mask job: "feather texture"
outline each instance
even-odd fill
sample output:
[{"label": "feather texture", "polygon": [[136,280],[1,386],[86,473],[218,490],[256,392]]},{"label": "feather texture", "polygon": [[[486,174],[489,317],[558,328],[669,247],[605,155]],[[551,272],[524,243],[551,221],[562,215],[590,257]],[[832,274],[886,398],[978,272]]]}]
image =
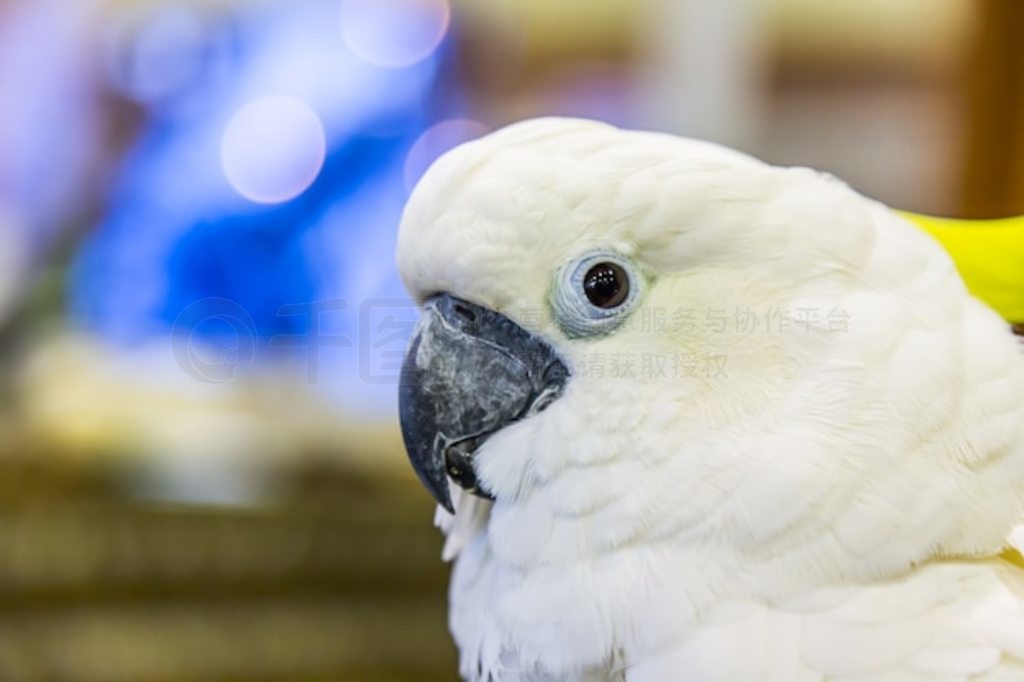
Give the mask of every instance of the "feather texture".
[{"label": "feather texture", "polygon": [[[400,234],[398,262],[410,292],[419,300],[442,290],[503,313],[549,340],[566,359],[573,375],[563,395],[543,412],[509,426],[489,439],[475,456],[477,475],[497,499],[493,504],[462,495],[454,516],[438,513],[448,536],[445,555],[456,560],[451,589],[451,627],[460,648],[461,675],[471,681],[620,680],[624,682],[748,680],[804,681],[1024,680],[1024,569],[997,557],[1020,538],[1014,529],[1024,523],[1024,355],[1001,318],[969,294],[947,255],[934,241],[883,206],[812,170],[775,168],[715,145],[567,119],[546,119],[519,124],[449,152],[426,174],[408,203]],[[604,337],[566,338],[548,302],[558,268],[593,249],[610,249],[635,263],[646,279],[644,298],[628,322]]]}]

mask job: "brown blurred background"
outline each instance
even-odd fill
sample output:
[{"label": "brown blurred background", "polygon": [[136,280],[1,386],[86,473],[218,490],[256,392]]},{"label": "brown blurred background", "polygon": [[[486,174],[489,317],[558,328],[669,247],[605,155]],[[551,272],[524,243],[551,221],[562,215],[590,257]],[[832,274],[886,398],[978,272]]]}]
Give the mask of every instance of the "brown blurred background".
[{"label": "brown blurred background", "polygon": [[552,114],[583,116],[721,141],[777,163],[817,166],[894,207],[955,216],[988,217],[1024,214],[1024,5],[1017,0],[866,0],[843,4],[804,0],[332,0],[237,2],[230,0],[0,0],[0,679],[153,682],[225,680],[451,680],[457,676],[445,615],[446,576],[431,504],[407,467],[395,423],[395,371],[416,311],[406,299],[391,262],[395,230],[407,191],[434,157],[453,145],[520,118]]}]

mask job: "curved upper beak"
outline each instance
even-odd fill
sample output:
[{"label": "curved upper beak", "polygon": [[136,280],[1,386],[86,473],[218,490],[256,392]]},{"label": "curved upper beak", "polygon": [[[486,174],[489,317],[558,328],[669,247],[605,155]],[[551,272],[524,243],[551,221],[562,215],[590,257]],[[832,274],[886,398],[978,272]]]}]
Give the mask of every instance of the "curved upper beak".
[{"label": "curved upper beak", "polygon": [[475,451],[491,435],[507,425],[541,411],[563,392],[569,372],[550,344],[498,313],[444,293],[427,301],[403,363],[399,391],[399,409],[402,434],[410,461],[421,480],[441,506],[453,513],[448,477],[467,491],[486,497],[491,495],[481,487],[472,464]]}]

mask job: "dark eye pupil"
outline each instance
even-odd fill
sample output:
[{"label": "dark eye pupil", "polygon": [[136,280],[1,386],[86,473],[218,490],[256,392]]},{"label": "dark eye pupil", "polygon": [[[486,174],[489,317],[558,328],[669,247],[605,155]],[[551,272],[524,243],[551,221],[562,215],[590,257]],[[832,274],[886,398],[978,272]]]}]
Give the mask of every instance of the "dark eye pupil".
[{"label": "dark eye pupil", "polygon": [[584,292],[590,302],[596,306],[606,309],[613,308],[623,303],[628,295],[629,291],[629,282],[626,274],[622,267],[613,263],[603,262],[592,267],[586,274],[583,280]]}]

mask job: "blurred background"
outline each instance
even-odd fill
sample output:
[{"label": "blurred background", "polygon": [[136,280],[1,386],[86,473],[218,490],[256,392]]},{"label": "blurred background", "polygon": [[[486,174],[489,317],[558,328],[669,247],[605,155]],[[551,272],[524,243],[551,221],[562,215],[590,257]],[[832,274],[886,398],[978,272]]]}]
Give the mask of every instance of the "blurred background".
[{"label": "blurred background", "polygon": [[408,191],[434,158],[454,145],[526,116],[564,114],[712,139],[779,163],[815,166],[896,207],[951,216],[992,217],[1024,212],[1024,4],[1017,0],[869,0],[827,4],[812,0],[341,0],[0,0],[0,680],[452,680],[456,669],[445,617],[446,574],[429,499],[407,466],[395,423],[395,383],[404,345],[416,317],[392,266],[397,222]]}]

